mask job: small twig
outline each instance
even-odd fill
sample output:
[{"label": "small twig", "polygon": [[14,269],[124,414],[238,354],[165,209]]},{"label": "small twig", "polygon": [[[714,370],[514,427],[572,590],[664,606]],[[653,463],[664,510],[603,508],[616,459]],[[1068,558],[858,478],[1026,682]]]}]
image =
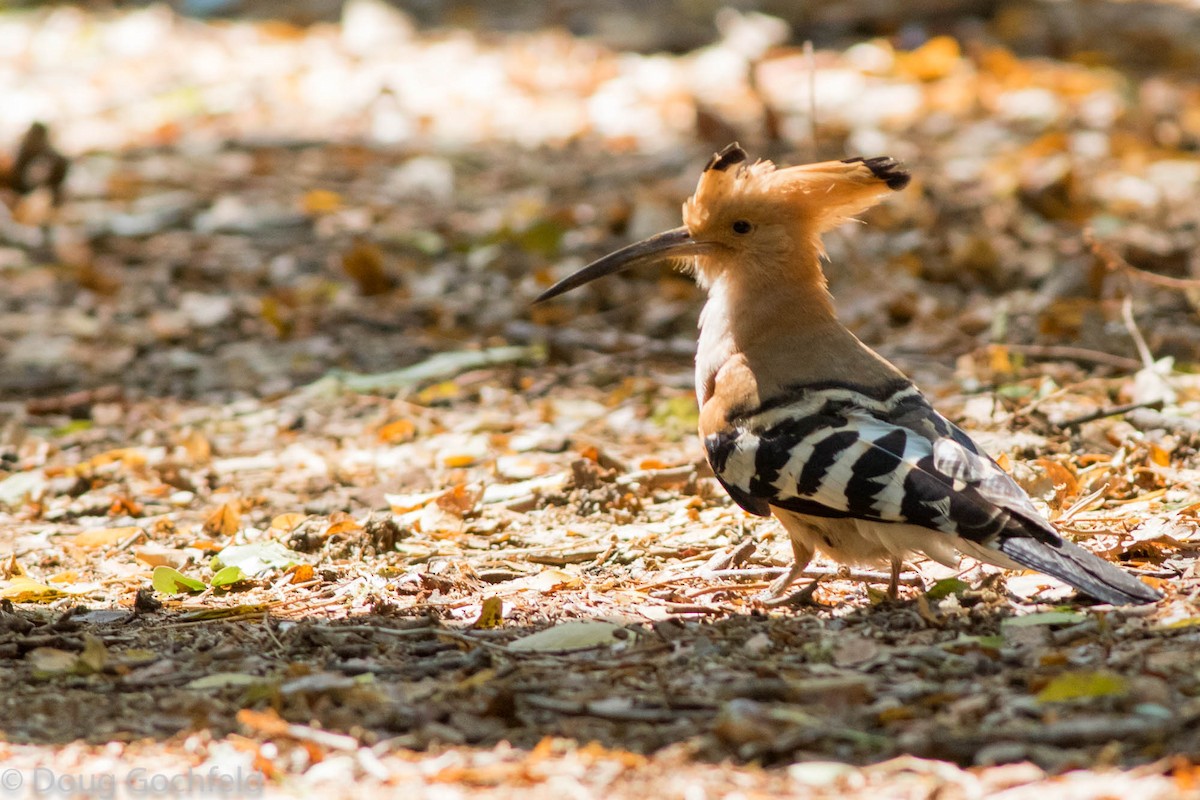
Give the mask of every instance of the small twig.
[{"label": "small twig", "polygon": [[697,577],[708,577],[714,570],[727,569],[738,566],[746,561],[756,550],[757,546],[753,539],[748,538],[743,540],[731,550],[720,550],[715,553],[698,568],[695,573]]},{"label": "small twig", "polygon": [[329,632],[340,633],[361,633],[370,635],[375,634],[398,637],[421,636],[429,636],[443,631],[444,629],[431,626],[425,626],[399,629],[369,625],[331,625],[324,629]]},{"label": "small twig", "polygon": [[674,614],[726,614],[732,611],[726,608],[693,603],[678,603],[668,602],[664,605],[667,611]]},{"label": "small twig", "polygon": [[264,613],[262,620],[262,627],[266,635],[275,645],[278,652],[284,652],[285,648],[283,644],[272,629],[270,617],[269,613]]},{"label": "small twig", "polygon": [[530,555],[525,560],[531,563],[560,567],[576,563],[581,563],[595,560],[606,551],[599,549],[588,549],[586,550],[578,550],[558,555]]},{"label": "small twig", "polygon": [[680,466],[660,469],[638,470],[618,477],[615,482],[619,486],[628,486],[636,483],[647,489],[656,489],[687,482],[700,471],[696,464],[687,464]]},{"label": "small twig", "polygon": [[[888,583],[891,579],[890,572],[836,568],[807,567],[797,577],[822,578],[830,577],[858,582],[879,583]],[[737,569],[717,570],[708,574],[714,577],[735,577],[758,578],[776,577],[787,572],[785,568],[761,568],[757,569]],[[923,582],[917,573],[908,572],[900,575],[899,584],[909,586],[924,586]]]},{"label": "small twig", "polygon": [[703,587],[686,592],[685,596],[689,598],[694,598],[701,597],[707,594],[713,594],[723,592],[750,592],[760,590],[770,586],[770,582],[760,581],[744,583],[729,583],[717,584]]},{"label": "small twig", "polygon": [[816,79],[816,65],[814,48],[811,40],[806,40],[804,44],[804,53],[808,70],[809,111],[808,116],[809,137],[808,135],[809,156],[808,160],[815,163],[818,159],[817,122]]},{"label": "small twig", "polygon": [[763,59],[759,57],[750,59],[747,65],[747,87],[758,102],[762,111],[762,120],[764,132],[768,143],[773,144],[779,142],[782,138],[780,115],[763,90],[758,79],[758,69]]},{"label": "small twig", "polygon": [[1061,359],[1102,364],[1120,369],[1128,369],[1137,370],[1143,366],[1141,362],[1134,359],[1094,350],[1072,346],[1006,344],[1002,345],[1008,350],[1037,358],[1054,359]]},{"label": "small twig", "polygon": [[1055,520],[1059,524],[1065,524],[1075,517],[1074,516],[1092,507],[1096,501],[1102,498],[1109,489],[1110,484],[1106,481],[1105,484],[1093,492],[1077,500]]},{"label": "small twig", "polygon": [[1135,410],[1142,409],[1160,410],[1165,406],[1162,399],[1152,400],[1154,401],[1125,404],[1101,409],[1060,422],[1058,426],[1063,429],[1069,429],[1078,427],[1086,423],[1112,416],[1122,415]]},{"label": "small twig", "polygon": [[1155,361],[1146,341],[1136,323],[1132,308],[1132,296],[1126,295],[1122,302],[1122,319],[1139,353],[1143,368],[1152,369]]},{"label": "small twig", "polygon": [[612,556],[616,549],[617,545],[616,537],[612,540],[606,549],[592,561],[591,568],[597,568],[601,566]]},{"label": "small twig", "polygon": [[443,628],[439,628],[434,631],[437,636],[448,638],[472,645],[478,646],[512,655],[536,655],[543,656],[556,654],[547,652],[531,653],[513,652],[508,646],[488,641],[453,630]]},{"label": "small twig", "polygon": [[148,535],[145,530],[139,527],[136,533],[126,538],[126,539],[119,543],[116,549],[118,551],[126,551],[136,542],[143,539],[148,539]]},{"label": "small twig", "polygon": [[1093,254],[1111,271],[1121,271],[1138,280],[1165,288],[1187,290],[1200,289],[1200,280],[1176,278],[1147,271],[1134,266],[1107,244],[1096,239],[1092,228],[1086,228],[1083,233],[1084,240]]},{"label": "small twig", "polygon": [[360,746],[359,740],[351,736],[336,733],[298,724],[287,724],[282,733],[291,738],[301,741],[307,741],[330,750],[346,751],[351,752],[359,750]]},{"label": "small twig", "polygon": [[760,601],[767,607],[800,606],[819,606],[814,600],[815,590],[820,586],[822,579],[818,578],[805,585],[796,591],[777,597],[771,597]]},{"label": "small twig", "polygon": [[[1036,412],[1042,420],[1046,416],[1039,413],[1041,404],[1057,399],[1070,391],[1070,387],[1061,387],[1055,390],[1036,398],[1025,405],[1018,407],[998,419],[994,416],[992,422],[1001,427],[1008,427],[1017,417],[1031,418]],[[996,395],[993,395],[993,415],[995,414]]]}]

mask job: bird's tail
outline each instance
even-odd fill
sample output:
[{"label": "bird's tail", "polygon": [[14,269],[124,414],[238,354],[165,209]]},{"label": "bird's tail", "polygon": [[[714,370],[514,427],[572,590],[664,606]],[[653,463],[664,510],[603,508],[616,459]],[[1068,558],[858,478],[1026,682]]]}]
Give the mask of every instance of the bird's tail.
[{"label": "bird's tail", "polygon": [[1020,564],[1060,579],[1081,591],[1101,601],[1117,605],[1154,603],[1163,597],[1159,592],[1111,563],[1066,540],[1050,543],[1025,536],[1003,536],[997,544],[1000,551]]}]

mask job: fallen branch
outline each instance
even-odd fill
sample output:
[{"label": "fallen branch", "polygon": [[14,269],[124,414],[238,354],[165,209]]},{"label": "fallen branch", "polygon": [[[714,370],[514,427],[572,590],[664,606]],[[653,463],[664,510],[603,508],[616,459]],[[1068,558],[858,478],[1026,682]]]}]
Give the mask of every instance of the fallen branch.
[{"label": "fallen branch", "polygon": [[1102,364],[1120,369],[1136,370],[1142,368],[1142,363],[1138,360],[1090,349],[1071,346],[1045,345],[1004,344],[1003,347],[1010,351],[1037,358],[1068,360]]},{"label": "fallen branch", "polygon": [[1162,398],[1153,401],[1133,403],[1104,408],[1060,422],[1059,427],[1063,429],[1069,429],[1081,426],[1086,423],[1112,416],[1122,415],[1140,409],[1160,410],[1165,406]]},{"label": "fallen branch", "polygon": [[1109,245],[1096,239],[1092,228],[1086,228],[1083,233],[1083,237],[1090,250],[1104,265],[1110,271],[1120,271],[1138,280],[1165,288],[1184,290],[1200,289],[1200,279],[1192,279],[1176,278],[1147,271],[1132,265]]},{"label": "fallen branch", "polygon": [[[891,579],[891,572],[838,568],[807,567],[797,577],[822,578],[830,577],[839,579],[870,583],[888,583]],[[755,569],[738,569],[716,570],[706,573],[705,577],[756,578],[767,578],[776,577],[788,571],[784,568],[759,568]],[[918,574],[910,572],[900,574],[898,583],[902,585],[923,587],[924,583]]]},{"label": "fallen branch", "polygon": [[536,346],[501,346],[483,350],[467,350],[436,353],[425,360],[409,367],[382,373],[365,374],[334,370],[302,389],[301,393],[308,396],[332,397],[346,392],[365,394],[393,394],[413,389],[422,384],[448,380],[464,372],[494,366],[540,362],[544,357],[544,352]]}]

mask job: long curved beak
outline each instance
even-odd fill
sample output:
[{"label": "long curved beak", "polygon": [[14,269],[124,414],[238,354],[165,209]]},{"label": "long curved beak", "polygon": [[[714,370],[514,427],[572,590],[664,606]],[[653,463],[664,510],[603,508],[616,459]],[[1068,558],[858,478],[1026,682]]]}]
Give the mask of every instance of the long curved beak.
[{"label": "long curved beak", "polygon": [[540,303],[607,275],[637,266],[669,259],[686,258],[708,252],[709,246],[704,243],[695,241],[686,227],[680,227],[653,236],[625,247],[599,259],[560,281],[539,295],[533,302]]}]

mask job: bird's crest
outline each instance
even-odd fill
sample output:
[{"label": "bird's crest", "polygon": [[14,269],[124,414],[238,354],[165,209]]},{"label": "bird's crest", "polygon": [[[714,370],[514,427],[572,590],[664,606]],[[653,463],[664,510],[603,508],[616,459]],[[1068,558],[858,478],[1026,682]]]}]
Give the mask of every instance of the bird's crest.
[{"label": "bird's crest", "polygon": [[712,156],[701,175],[695,192],[685,205],[684,214],[689,227],[700,226],[724,204],[740,200],[787,209],[788,216],[809,228],[810,233],[819,234],[864,211],[890,192],[905,188],[910,176],[893,158],[853,158],[841,161],[830,161],[778,169],[771,161],[761,160],[749,164],[747,152],[734,142]]},{"label": "bird's crest", "polygon": [[713,208],[743,193],[760,187],[767,176],[775,171],[775,166],[771,161],[760,160],[748,164],[748,153],[735,141],[713,155],[705,166],[695,192],[685,205],[685,218],[706,217]]}]

